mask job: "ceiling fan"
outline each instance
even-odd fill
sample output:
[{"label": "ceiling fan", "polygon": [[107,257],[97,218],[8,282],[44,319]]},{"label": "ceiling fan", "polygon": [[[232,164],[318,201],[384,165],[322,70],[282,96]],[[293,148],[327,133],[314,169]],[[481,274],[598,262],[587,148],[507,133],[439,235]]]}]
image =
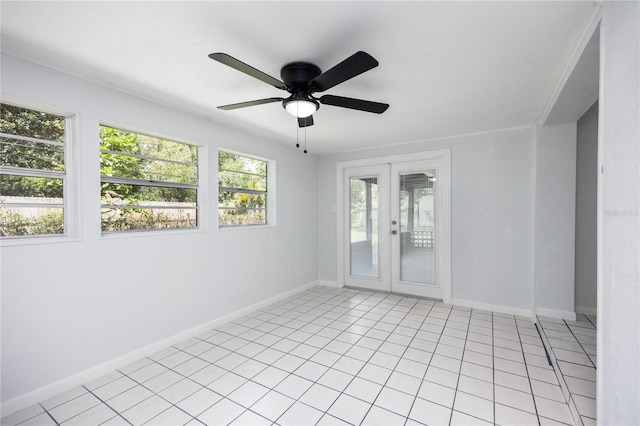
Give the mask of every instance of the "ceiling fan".
[{"label": "ceiling fan", "polygon": [[278,89],[288,91],[291,95],[287,98],[275,97],[219,106],[223,110],[230,110],[270,103],[281,102],[284,108],[292,115],[298,118],[298,127],[305,127],[313,125],[313,114],[319,109],[320,104],[340,107],[380,114],[388,109],[388,104],[332,95],[314,96],[315,92],[323,92],[358,75],[378,66],[378,62],[366,52],[359,51],[323,73],[316,65],[306,62],[295,62],[285,65],[281,70],[282,81],[252,67],[225,53],[213,53],[208,56],[212,59],[262,81]]}]

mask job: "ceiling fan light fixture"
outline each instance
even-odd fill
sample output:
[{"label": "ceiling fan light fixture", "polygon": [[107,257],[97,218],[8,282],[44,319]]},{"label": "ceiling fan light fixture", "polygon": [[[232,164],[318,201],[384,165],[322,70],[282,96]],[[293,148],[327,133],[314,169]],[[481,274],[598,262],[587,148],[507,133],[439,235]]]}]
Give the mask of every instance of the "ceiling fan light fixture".
[{"label": "ceiling fan light fixture", "polygon": [[309,99],[287,99],[283,101],[283,105],[287,112],[295,117],[301,118],[305,118],[310,116],[314,114],[317,110],[320,105],[316,102]]}]

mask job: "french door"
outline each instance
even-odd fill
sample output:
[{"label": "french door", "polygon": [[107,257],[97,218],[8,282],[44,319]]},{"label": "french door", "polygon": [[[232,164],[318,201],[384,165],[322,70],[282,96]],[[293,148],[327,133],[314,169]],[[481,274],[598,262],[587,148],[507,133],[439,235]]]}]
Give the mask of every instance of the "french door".
[{"label": "french door", "polygon": [[[443,159],[427,159],[423,160],[401,161],[342,168],[342,207],[343,281],[345,285],[381,291],[387,291],[446,300],[450,299],[450,236],[448,167],[443,167]],[[439,194],[443,190],[448,194]]]}]

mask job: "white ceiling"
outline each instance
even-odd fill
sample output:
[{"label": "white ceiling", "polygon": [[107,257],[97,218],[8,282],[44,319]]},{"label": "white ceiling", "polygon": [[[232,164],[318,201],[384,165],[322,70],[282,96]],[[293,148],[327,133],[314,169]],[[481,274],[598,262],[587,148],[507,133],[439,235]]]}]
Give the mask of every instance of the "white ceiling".
[{"label": "white ceiling", "polygon": [[568,66],[597,11],[598,1],[410,2],[302,2],[223,2],[201,1],[125,2],[1,1],[2,51],[95,81],[279,142],[295,145],[296,121],[277,103],[230,111],[217,110],[215,106],[287,94],[208,58],[208,53],[225,52],[279,79],[281,66],[292,61],[311,61],[325,71],[357,51],[364,50],[376,58],[380,66],[331,89],[325,93],[388,103],[391,108],[381,115],[322,105],[314,116],[315,124],[306,131],[310,152],[321,154],[535,124],[557,95],[553,90]]}]

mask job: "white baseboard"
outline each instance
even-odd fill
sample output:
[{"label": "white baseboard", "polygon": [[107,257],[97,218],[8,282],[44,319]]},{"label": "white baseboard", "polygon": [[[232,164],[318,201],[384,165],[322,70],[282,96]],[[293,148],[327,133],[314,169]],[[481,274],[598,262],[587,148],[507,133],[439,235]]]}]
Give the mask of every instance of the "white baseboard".
[{"label": "white baseboard", "polygon": [[329,287],[340,288],[344,287],[344,286],[334,281],[324,281],[320,280],[316,282],[319,285]]},{"label": "white baseboard", "polygon": [[251,305],[182,332],[119,357],[42,387],[3,402],[0,409],[3,417],[81,385],[157,352],[179,342],[199,335],[205,332],[246,315],[256,310],[280,301],[320,284],[318,281],[314,281]]},{"label": "white baseboard", "polygon": [[576,321],[576,314],[575,312],[550,309],[542,308],[536,308],[536,316],[544,316],[558,319],[562,319],[572,321]]},{"label": "white baseboard", "polygon": [[505,314],[522,316],[530,318],[532,317],[532,311],[528,309],[517,308],[500,305],[496,305],[461,299],[452,299],[451,303],[455,305],[477,309],[496,312]]},{"label": "white baseboard", "polygon": [[597,310],[596,308],[592,308],[586,307],[575,306],[575,312],[581,314],[589,315],[593,315],[596,316],[597,314]]}]

